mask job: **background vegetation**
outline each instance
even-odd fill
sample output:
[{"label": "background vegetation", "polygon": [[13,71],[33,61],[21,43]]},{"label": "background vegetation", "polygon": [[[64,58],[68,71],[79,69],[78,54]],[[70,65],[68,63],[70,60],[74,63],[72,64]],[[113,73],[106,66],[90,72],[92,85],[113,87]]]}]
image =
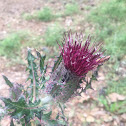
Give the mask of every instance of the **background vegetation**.
[{"label": "background vegetation", "polygon": [[[126,96],[126,78],[125,80],[126,74],[126,4],[125,0],[114,0],[108,1],[104,0],[100,0],[100,2],[97,0],[90,4],[89,0],[81,2],[82,1],[73,2],[75,1],[63,3],[61,1],[61,7],[59,10],[55,7],[50,6],[50,4],[39,9],[32,12],[27,12],[20,15],[21,20],[25,21],[30,24],[35,23],[35,25],[42,24],[39,26],[44,26],[41,31],[37,31],[33,32],[28,29],[29,33],[20,31],[16,31],[16,29],[13,29],[14,32],[10,31],[5,37],[0,40],[0,56],[5,57],[11,61],[17,57],[22,58],[22,54],[26,52],[26,47],[36,48],[44,54],[49,54],[47,58],[48,59],[57,55],[59,50],[57,43],[61,44],[62,37],[65,31],[67,31],[70,27],[74,32],[78,31],[82,31],[86,37],[89,33],[94,36],[98,42],[103,42],[104,46],[106,50],[105,54],[111,56],[109,61],[102,69],[103,76],[105,76],[105,82],[103,86],[101,86],[101,92],[98,98],[98,104],[102,104],[105,111],[109,112],[115,115],[122,114],[126,113],[126,99],[122,100],[118,100],[110,103],[108,98],[110,94],[115,93],[121,95]],[[20,65],[20,61],[17,65]]]}]

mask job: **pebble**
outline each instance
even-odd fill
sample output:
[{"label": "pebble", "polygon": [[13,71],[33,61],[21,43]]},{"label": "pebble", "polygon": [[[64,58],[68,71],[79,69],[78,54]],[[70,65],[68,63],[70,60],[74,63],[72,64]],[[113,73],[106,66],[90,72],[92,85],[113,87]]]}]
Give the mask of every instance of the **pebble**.
[{"label": "pebble", "polygon": [[94,117],[92,116],[88,116],[86,119],[86,121],[90,123],[95,121]]}]

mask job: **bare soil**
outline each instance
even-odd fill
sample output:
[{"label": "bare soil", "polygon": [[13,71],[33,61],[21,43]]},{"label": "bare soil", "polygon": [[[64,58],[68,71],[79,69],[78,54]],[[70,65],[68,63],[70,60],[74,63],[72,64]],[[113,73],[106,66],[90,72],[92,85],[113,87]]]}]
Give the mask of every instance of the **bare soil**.
[{"label": "bare soil", "polygon": [[[106,111],[102,105],[98,104],[98,99],[99,89],[101,89],[105,84],[105,75],[106,74],[101,71],[99,75],[98,82],[93,83],[93,86],[94,90],[89,90],[85,93],[82,93],[82,97],[78,96],[77,97],[72,99],[66,103],[67,108],[65,112],[69,117],[69,123],[72,123],[72,126],[126,126],[126,115],[115,115]],[[0,39],[2,39],[9,33],[13,31],[24,30],[28,30],[34,33],[34,34],[43,35],[49,23],[48,23],[33,20],[31,21],[27,21],[23,19],[22,14],[27,13],[32,13],[36,10],[38,10],[45,6],[48,6],[52,8],[55,8],[55,10],[62,10],[64,5],[68,2],[67,1],[47,0],[49,1],[43,0],[0,0]],[[8,96],[8,92],[9,88],[8,87],[5,83],[2,77],[2,74],[6,76],[13,82],[21,83],[25,86],[25,81],[27,77],[25,70],[26,66],[24,65],[17,64],[7,68],[6,63],[10,61],[3,57],[0,57],[0,96]],[[77,19],[81,20],[81,16],[77,15],[73,17],[65,17],[65,18],[61,20],[64,22],[62,22],[65,27],[72,25],[72,27],[74,27],[73,22],[76,18]],[[9,126],[10,119],[9,117],[5,117],[1,122],[1,126]],[[89,24],[85,22],[83,22],[83,26],[79,24],[75,26],[77,30],[84,30],[85,27],[89,26]],[[80,0],[79,0],[80,6],[83,12],[83,13],[88,14],[87,10],[83,9],[86,6],[84,1]],[[87,2],[88,5],[95,6],[95,2],[91,0]],[[50,22],[50,23],[54,23],[55,22]]]}]

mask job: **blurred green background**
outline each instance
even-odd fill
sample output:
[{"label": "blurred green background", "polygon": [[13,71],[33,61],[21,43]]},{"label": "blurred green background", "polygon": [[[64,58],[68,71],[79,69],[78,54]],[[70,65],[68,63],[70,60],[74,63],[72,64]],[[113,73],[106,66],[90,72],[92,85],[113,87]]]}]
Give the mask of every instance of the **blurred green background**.
[{"label": "blurred green background", "polygon": [[[76,114],[72,114],[75,116],[70,116],[70,120],[71,126],[77,125],[92,126],[101,126],[101,124],[108,124],[117,126],[121,125],[121,123],[125,125],[126,117],[124,120],[122,116],[126,115],[126,52],[126,0],[77,0],[79,1],[71,0],[66,1],[56,0],[40,1],[28,0],[27,3],[23,2],[10,0],[12,5],[8,6],[8,11],[4,11],[0,10],[2,14],[0,15],[4,22],[1,21],[1,25],[3,22],[3,27],[0,27],[1,30],[0,35],[0,64],[5,65],[0,70],[6,72],[5,68],[9,69],[13,66],[15,66],[18,72],[18,68],[21,64],[25,66],[25,62],[27,47],[38,49],[42,53],[47,55],[47,62],[53,58],[58,55],[59,51],[57,43],[58,41],[59,45],[62,41],[64,32],[68,31],[71,29],[73,33],[78,32],[82,32],[84,35],[84,42],[89,34],[92,36],[92,41],[103,42],[106,50],[105,55],[110,55],[111,57],[109,61],[100,69],[100,76],[104,78],[104,81],[100,85],[100,89],[96,82],[97,91],[99,95],[96,96],[97,100],[92,102],[88,101],[92,105],[86,109],[94,109],[96,106],[100,112],[101,108],[107,113],[108,113],[112,120],[106,122],[104,118],[99,120],[93,121],[81,120],[81,124],[77,123],[72,123],[71,119],[76,122]],[[87,105],[84,100],[83,103],[78,105],[79,109],[80,108]],[[9,4],[9,3],[3,1],[3,6]],[[112,95],[116,100],[114,101],[110,96]],[[9,14],[9,9],[12,10],[12,16],[10,12]],[[119,121],[116,121],[116,116]],[[27,7],[24,6],[27,5]]]}]

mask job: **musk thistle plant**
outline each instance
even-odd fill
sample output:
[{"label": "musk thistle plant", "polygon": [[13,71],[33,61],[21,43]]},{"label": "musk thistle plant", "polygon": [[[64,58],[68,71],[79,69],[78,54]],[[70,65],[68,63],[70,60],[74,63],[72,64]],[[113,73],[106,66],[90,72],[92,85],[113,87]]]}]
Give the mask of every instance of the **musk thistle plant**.
[{"label": "musk thistle plant", "polygon": [[[50,80],[47,82],[46,87],[46,92],[50,94],[56,101],[65,102],[75,94],[79,94],[77,92],[77,90],[81,88],[83,90],[80,85],[81,80],[85,80],[86,75],[89,71],[93,70],[94,71],[101,65],[110,58],[109,56],[105,56],[103,55],[104,51],[102,51],[102,43],[95,43],[97,42],[91,43],[91,39],[89,35],[86,41],[83,46],[83,36],[84,35],[80,34],[73,35],[70,30],[66,35],[65,33],[64,39],[62,43],[63,47],[59,45],[60,49],[60,57],[58,58],[62,58],[61,62],[58,64],[60,64],[52,73]],[[90,83],[87,82],[87,84],[85,89],[88,87],[92,88]]]},{"label": "musk thistle plant", "polygon": [[[33,126],[34,124],[38,125],[61,126],[67,126],[68,122],[63,112],[63,108],[61,103],[64,103],[72,97],[77,95],[84,91],[85,91],[89,88],[92,88],[91,83],[95,78],[95,74],[92,74],[90,81],[86,81],[86,75],[89,71],[93,71],[95,72],[102,64],[110,58],[110,56],[104,56],[103,54],[104,52],[102,48],[102,43],[91,43],[90,35],[87,39],[85,43],[83,43],[83,34],[77,34],[75,35],[70,32],[66,33],[62,42],[62,46],[59,45],[60,50],[60,54],[57,61],[54,64],[51,75],[49,79],[47,79],[46,74],[47,66],[44,65],[46,57],[41,55],[38,51],[34,50],[34,55],[32,54],[31,49],[28,49],[28,53],[27,57],[28,65],[26,70],[29,72],[28,81],[28,85],[24,88],[22,84],[14,83],[10,81],[5,75],[3,77],[6,83],[10,88],[10,95],[8,98],[4,97],[0,97],[0,100],[4,101],[4,106],[0,105],[0,106],[5,112],[0,113],[0,120],[6,115],[10,115],[11,120],[10,125],[14,125],[15,122],[19,122],[23,126]],[[56,118],[52,119],[51,117],[52,111],[51,109],[53,101],[59,102],[59,110],[57,114]],[[86,86],[84,87],[81,86],[82,81],[86,82]],[[80,92],[77,92],[79,88]],[[47,94],[44,95],[45,91]]]}]

